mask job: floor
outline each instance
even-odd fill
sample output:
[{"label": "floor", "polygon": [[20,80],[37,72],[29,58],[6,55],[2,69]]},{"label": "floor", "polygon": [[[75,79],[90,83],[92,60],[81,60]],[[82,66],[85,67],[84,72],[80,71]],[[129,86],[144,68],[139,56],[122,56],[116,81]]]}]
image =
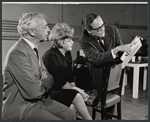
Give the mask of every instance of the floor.
[{"label": "floor", "polygon": [[[132,83],[133,75],[132,76],[133,72],[134,71],[130,70],[128,72],[128,80],[127,80],[128,82],[126,88],[125,94],[126,95],[122,96],[122,115],[125,119],[130,120],[148,120],[148,106],[149,108],[148,103],[148,86],[147,84],[147,89],[145,90],[143,90],[143,76],[142,69],[143,71],[142,67],[140,71],[141,72],[139,78],[139,95],[138,99],[136,99],[132,98],[132,91],[133,81]],[[148,82],[147,83],[148,85]]]},{"label": "floor", "polygon": [[141,87],[139,93],[139,98],[137,99],[132,98],[131,91],[129,87],[127,85],[126,91],[124,96],[122,96],[122,117],[125,117],[122,119],[133,120],[148,120],[148,90],[145,91],[144,89],[143,91]]},{"label": "floor", "polygon": [[[142,85],[140,88],[139,94],[139,98],[137,99],[132,98],[132,94],[131,93],[132,89],[128,86],[126,86],[125,90],[125,94],[126,95],[122,96],[122,120],[148,120],[148,90],[144,91],[143,89],[142,91]],[[97,113],[96,115],[96,119],[94,120],[100,120],[100,115],[101,117],[100,113]],[[89,106],[88,109],[91,115],[91,109]]]}]

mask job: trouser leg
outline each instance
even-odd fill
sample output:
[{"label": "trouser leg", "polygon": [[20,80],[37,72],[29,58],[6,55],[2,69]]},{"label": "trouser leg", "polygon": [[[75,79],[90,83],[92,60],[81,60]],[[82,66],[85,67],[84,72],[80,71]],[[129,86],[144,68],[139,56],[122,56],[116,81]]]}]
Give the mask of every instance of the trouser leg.
[{"label": "trouser leg", "polygon": [[96,97],[94,101],[93,102],[94,107],[95,106],[99,105],[98,104],[101,100],[100,101],[101,90],[101,86],[99,85],[97,85],[95,86],[96,90],[94,90],[94,94]]},{"label": "trouser leg", "polygon": [[56,116],[47,111],[43,109],[42,108],[42,113],[40,121],[41,120],[61,120],[56,114]]},{"label": "trouser leg", "polygon": [[52,114],[58,117],[63,120],[75,120],[76,119],[76,115],[75,112],[66,106],[54,100],[52,100],[51,104],[46,107],[45,110],[46,110]]}]

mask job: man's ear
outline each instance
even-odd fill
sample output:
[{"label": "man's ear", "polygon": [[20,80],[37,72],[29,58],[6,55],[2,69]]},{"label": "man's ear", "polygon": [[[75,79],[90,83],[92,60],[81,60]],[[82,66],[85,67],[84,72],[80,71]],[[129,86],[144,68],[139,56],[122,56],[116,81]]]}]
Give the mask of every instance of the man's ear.
[{"label": "man's ear", "polygon": [[91,34],[91,31],[89,31],[87,32]]},{"label": "man's ear", "polygon": [[91,31],[87,30],[88,33],[91,34]]},{"label": "man's ear", "polygon": [[85,26],[86,31],[90,34],[91,34],[91,30],[90,32]]},{"label": "man's ear", "polygon": [[35,37],[35,30],[33,29],[32,28],[29,32],[29,34],[31,37]]}]

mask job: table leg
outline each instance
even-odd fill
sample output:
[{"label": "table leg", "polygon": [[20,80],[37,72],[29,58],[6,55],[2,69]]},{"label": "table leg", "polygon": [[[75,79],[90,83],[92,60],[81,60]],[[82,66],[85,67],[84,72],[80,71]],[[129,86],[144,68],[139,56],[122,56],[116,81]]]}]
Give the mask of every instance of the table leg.
[{"label": "table leg", "polygon": [[134,71],[133,76],[133,88],[132,97],[137,99],[138,97],[139,83],[139,67],[138,66],[134,66],[134,70],[133,73]]},{"label": "table leg", "polygon": [[143,85],[143,90],[146,90],[147,78],[147,70],[145,66],[144,68],[144,72]]},{"label": "table leg", "polygon": [[127,84],[127,77],[126,68],[125,68],[123,80],[122,91],[121,95],[125,95],[125,87]]}]

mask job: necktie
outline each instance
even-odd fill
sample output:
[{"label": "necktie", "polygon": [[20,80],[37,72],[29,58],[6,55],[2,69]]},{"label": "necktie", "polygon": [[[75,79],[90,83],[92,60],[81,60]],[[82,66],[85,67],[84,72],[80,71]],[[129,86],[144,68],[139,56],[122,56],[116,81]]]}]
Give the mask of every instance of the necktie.
[{"label": "necktie", "polygon": [[[104,48],[102,49],[105,49],[104,40],[104,38],[99,38],[98,43],[100,45]],[[103,42],[102,43],[102,41],[103,41]]]},{"label": "necktie", "polygon": [[99,45],[105,46],[104,45],[104,41],[102,40],[97,40]]},{"label": "necktie", "polygon": [[35,51],[38,59],[39,60],[38,50],[36,46],[33,50]]}]

